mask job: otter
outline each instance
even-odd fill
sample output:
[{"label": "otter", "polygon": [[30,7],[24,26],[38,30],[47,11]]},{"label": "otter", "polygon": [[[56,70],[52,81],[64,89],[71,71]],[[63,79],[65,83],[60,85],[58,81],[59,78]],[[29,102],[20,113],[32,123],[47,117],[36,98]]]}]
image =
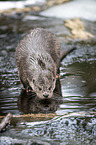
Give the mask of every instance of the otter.
[{"label": "otter", "polygon": [[55,35],[47,30],[42,28],[37,28],[32,30],[31,31],[31,32],[24,37],[23,40],[21,40],[16,49],[16,55],[15,53],[16,58],[16,62],[21,83],[22,83],[24,88],[28,93],[32,92],[32,91],[36,93],[36,94],[40,99],[51,98],[53,94],[53,92],[55,88],[56,80],[58,77],[59,72],[60,62],[70,51],[74,49],[73,47],[65,52],[61,53],[61,47],[59,42]]}]

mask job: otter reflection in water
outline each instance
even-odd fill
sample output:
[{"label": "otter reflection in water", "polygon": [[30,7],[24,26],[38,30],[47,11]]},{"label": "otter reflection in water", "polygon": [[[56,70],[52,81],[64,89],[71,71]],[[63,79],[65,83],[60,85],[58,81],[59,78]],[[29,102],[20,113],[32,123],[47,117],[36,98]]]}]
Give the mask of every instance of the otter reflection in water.
[{"label": "otter reflection in water", "polygon": [[61,87],[59,77],[56,82],[56,87],[53,94],[52,98],[48,99],[41,99],[37,96],[35,92],[32,92],[29,94],[26,93],[26,90],[22,90],[20,95],[18,99],[18,108],[21,112],[26,113],[52,113],[56,111],[58,108],[60,103],[61,105],[62,101],[61,92]]}]

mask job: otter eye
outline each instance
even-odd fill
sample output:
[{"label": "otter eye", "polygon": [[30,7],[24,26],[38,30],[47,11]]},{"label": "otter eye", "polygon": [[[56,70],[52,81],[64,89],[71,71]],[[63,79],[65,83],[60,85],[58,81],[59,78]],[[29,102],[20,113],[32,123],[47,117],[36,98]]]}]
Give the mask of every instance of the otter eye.
[{"label": "otter eye", "polygon": [[36,80],[33,80],[33,84],[35,81]]},{"label": "otter eye", "polygon": [[40,92],[42,89],[43,88],[39,88]]},{"label": "otter eye", "polygon": [[52,80],[55,81],[55,79]]},{"label": "otter eye", "polygon": [[50,91],[52,87],[49,87],[49,89]]}]

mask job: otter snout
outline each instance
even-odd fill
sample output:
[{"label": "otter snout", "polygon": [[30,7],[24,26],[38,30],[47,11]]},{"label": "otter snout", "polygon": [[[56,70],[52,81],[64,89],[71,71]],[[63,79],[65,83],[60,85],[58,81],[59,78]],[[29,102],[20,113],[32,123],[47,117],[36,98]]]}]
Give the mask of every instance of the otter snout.
[{"label": "otter snout", "polygon": [[44,98],[48,98],[49,94],[43,94]]}]

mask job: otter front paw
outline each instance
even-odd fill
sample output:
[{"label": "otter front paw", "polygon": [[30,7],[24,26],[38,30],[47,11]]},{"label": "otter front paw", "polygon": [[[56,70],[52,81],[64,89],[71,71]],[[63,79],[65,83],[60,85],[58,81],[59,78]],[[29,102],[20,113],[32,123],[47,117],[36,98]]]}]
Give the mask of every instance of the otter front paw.
[{"label": "otter front paw", "polygon": [[28,95],[32,93],[33,91],[31,87],[29,86],[26,87],[26,92]]},{"label": "otter front paw", "polygon": [[58,73],[56,76],[56,79],[60,78],[60,75]]}]

